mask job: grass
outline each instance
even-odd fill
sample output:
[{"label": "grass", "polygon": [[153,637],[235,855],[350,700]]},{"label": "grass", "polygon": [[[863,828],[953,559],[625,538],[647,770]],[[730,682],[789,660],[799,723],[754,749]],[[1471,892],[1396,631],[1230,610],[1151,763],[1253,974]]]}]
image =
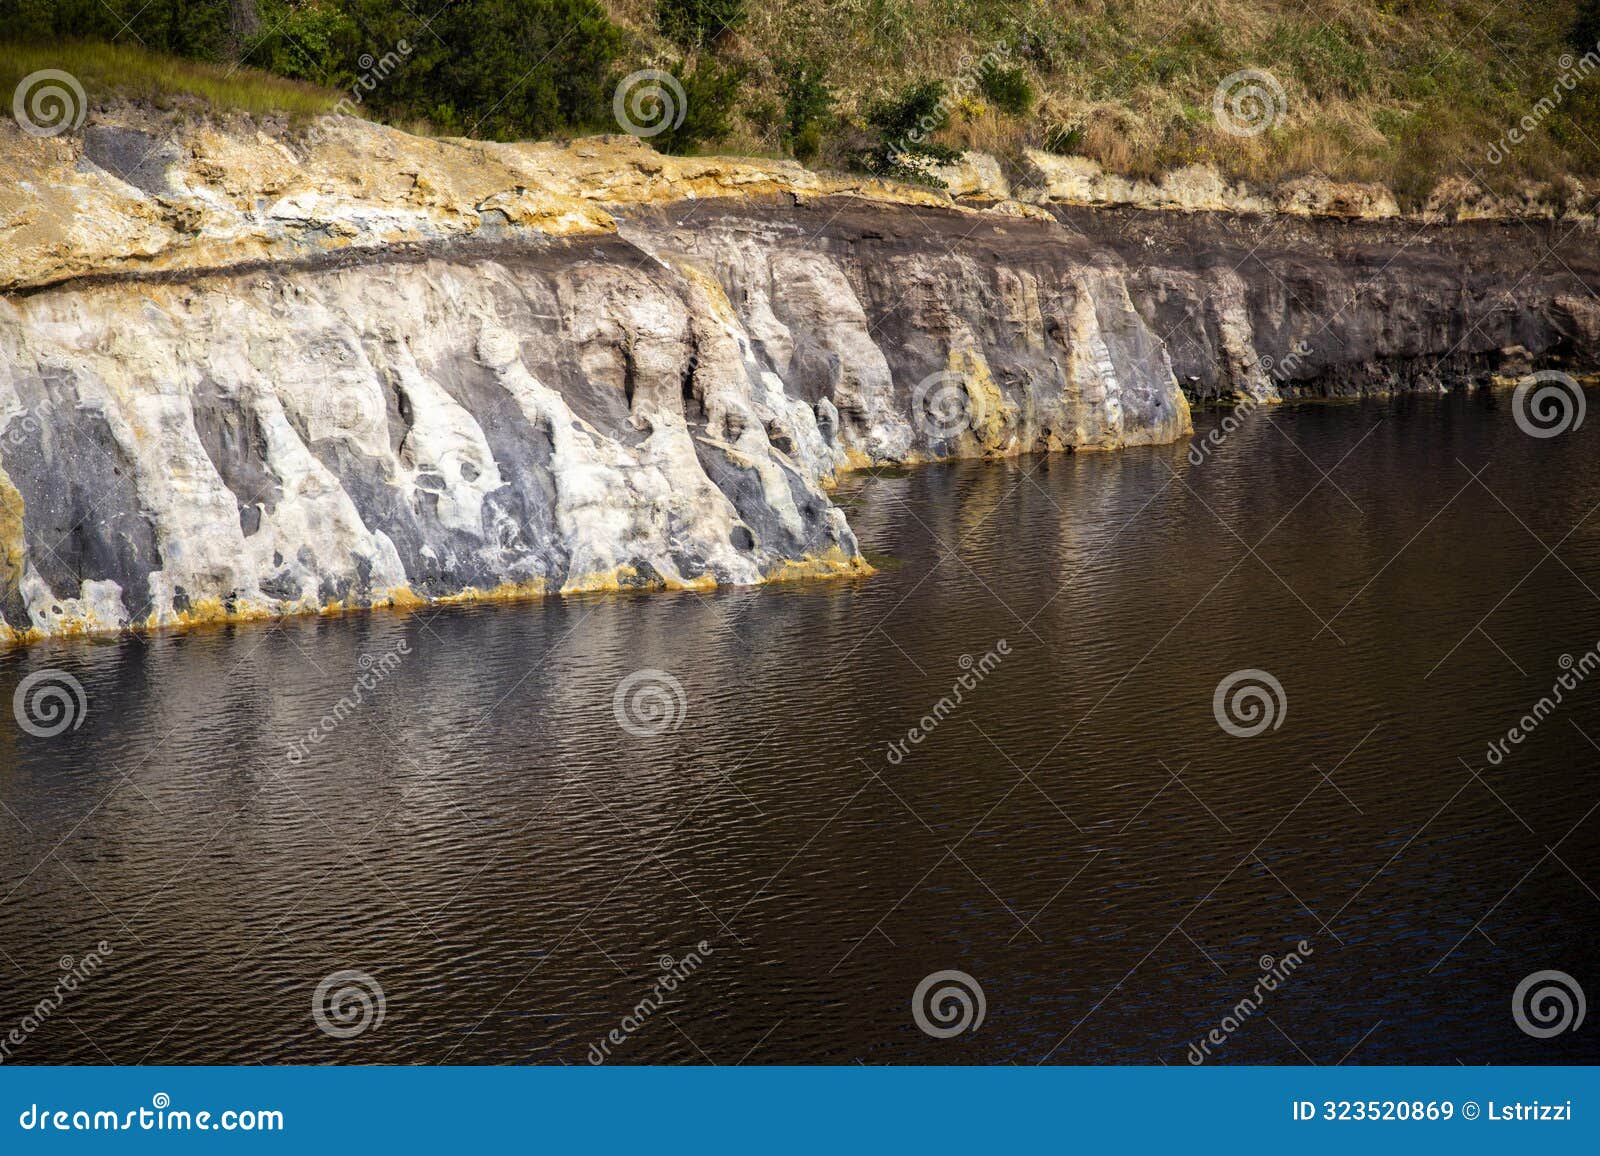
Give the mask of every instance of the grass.
[{"label": "grass", "polygon": [[[861,151],[867,111],[919,81],[975,79],[971,63],[1005,47],[999,62],[1034,99],[997,102],[975,83],[938,127],[933,142],[1015,157],[1031,146],[1088,157],[1113,173],[1148,178],[1194,162],[1213,165],[1232,178],[1267,185],[1308,174],[1388,184],[1412,208],[1449,175],[1475,176],[1499,193],[1529,181],[1562,185],[1565,176],[1600,177],[1600,71],[1562,90],[1563,57],[1582,56],[1580,28],[1600,28],[1600,0],[1349,0],[1319,5],[1292,0],[780,0],[747,5],[747,17],[708,48],[686,49],[662,33],[655,0],[598,0],[626,35],[619,73],[711,55],[743,75],[719,138],[693,144],[698,150],[780,156],[802,139],[810,163],[840,168]],[[122,46],[70,42],[29,47],[0,44],[0,80],[7,90],[28,70],[58,66],[76,74],[95,95],[113,90],[162,102],[184,95],[217,107],[310,116],[332,108],[338,92],[253,71],[177,60]],[[1280,115],[1259,135],[1230,134],[1214,113],[1213,98],[1224,78],[1247,68],[1269,72],[1284,94]],[[833,106],[802,134],[786,122],[784,79],[798,68],[822,68]],[[1525,142],[1493,162],[1490,148],[1554,91],[1561,97]],[[296,0],[294,11],[340,6],[346,0]],[[420,122],[429,109],[408,110]]]},{"label": "grass", "polygon": [[[1548,94],[1562,74],[1562,54],[1583,55],[1569,42],[1581,10],[1595,8],[1595,0],[1353,0],[1309,7],[1298,0],[836,0],[827,4],[791,2],[752,5],[748,21],[721,51],[748,64],[752,98],[776,84],[775,63],[798,57],[823,61],[838,92],[845,131],[872,99],[929,76],[956,81],[963,64],[1005,43],[1010,61],[1023,67],[1039,97],[1029,115],[1010,115],[979,92],[952,116],[935,139],[1007,155],[1052,141],[1124,175],[1151,176],[1191,162],[1212,163],[1230,177],[1267,184],[1313,172],[1340,179],[1385,182],[1415,203],[1444,175],[1478,173],[1490,187],[1600,173],[1600,73],[1580,82],[1528,143],[1496,166],[1485,159],[1489,146]],[[1246,68],[1265,69],[1283,86],[1283,109],[1269,130],[1253,137],[1229,134],[1213,116],[1212,98],[1223,78]],[[647,0],[612,0],[617,20],[649,30]],[[745,148],[771,140],[771,128],[750,117],[740,124]]]},{"label": "grass", "polygon": [[177,98],[193,98],[216,110],[238,110],[257,115],[285,114],[295,119],[308,119],[330,111],[339,101],[340,93],[309,84],[285,79],[254,69],[229,67],[150,53],[137,47],[118,44],[68,41],[49,45],[0,42],[0,91],[9,96],[24,76],[43,69],[62,69],[80,80],[91,100],[116,95],[167,106]]}]

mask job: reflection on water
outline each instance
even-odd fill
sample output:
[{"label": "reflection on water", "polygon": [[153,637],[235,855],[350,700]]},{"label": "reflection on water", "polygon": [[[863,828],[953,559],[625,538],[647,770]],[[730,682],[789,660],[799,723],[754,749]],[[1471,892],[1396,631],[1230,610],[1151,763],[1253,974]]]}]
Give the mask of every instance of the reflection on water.
[{"label": "reflection on water", "polygon": [[[897,560],[871,579],[696,595],[611,596],[283,623],[115,642],[48,645],[0,656],[0,696],[47,667],[76,677],[90,705],[80,727],[49,739],[0,730],[0,1027],[19,1022],[101,940],[104,964],[35,1026],[6,1062],[583,1062],[615,1029],[609,1062],[1180,1062],[1292,950],[1301,964],[1212,1050],[1217,1062],[1580,1062],[1600,1059],[1594,1031],[1533,1039],[1511,1017],[1510,993],[1529,972],[1558,968],[1600,990],[1590,947],[1599,933],[1600,678],[1581,684],[1496,767],[1484,754],[1600,636],[1600,423],[1544,442],[1523,435],[1498,397],[1296,406],[1257,414],[1198,467],[1179,446],[940,467],[851,480],[840,495],[865,546]],[[963,971],[981,987],[986,1014],[979,1028],[941,1039],[919,1028],[911,999],[925,976]],[[1218,682],[1245,668],[1269,672],[1284,688],[1275,728],[1233,738],[1212,712]],[[383,990],[383,1020],[346,1040],[319,1029],[312,1000],[325,977],[355,969]],[[615,691],[636,670],[655,671],[644,698]]]}]

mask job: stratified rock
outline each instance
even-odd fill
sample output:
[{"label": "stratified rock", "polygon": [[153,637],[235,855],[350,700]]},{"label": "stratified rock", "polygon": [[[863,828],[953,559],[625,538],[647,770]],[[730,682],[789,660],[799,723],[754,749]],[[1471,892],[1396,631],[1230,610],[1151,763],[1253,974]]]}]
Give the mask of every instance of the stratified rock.
[{"label": "stratified rock", "polygon": [[1592,238],[1550,221],[1428,225],[1390,219],[1392,204],[1360,188],[1306,185],[1274,202],[1197,168],[1130,185],[1070,159],[1035,154],[1032,183],[1009,188],[992,160],[971,156],[949,173],[965,202],[939,190],[810,172],[790,162],[662,156],[629,137],[521,145],[421,138],[344,117],[297,129],[239,119],[206,122],[129,106],[99,112],[84,133],[40,140],[0,123],[0,639],[355,607],[636,587],[692,588],[869,571],[828,489],[842,471],[878,465],[1167,443],[1190,432],[1189,400],[1418,387],[1595,355],[1600,332]]},{"label": "stratified rock", "polygon": [[642,587],[693,588],[869,570],[827,489],[840,471],[872,464],[1169,441],[1188,432],[1188,411],[1159,344],[1130,304],[1120,271],[1038,209],[992,214],[958,207],[943,193],[812,174],[792,164],[661,157],[627,137],[528,147],[428,140],[341,118],[302,135],[169,123],[126,109],[127,124],[96,124],[82,138],[4,139],[0,165],[10,170],[0,312],[0,612],[8,636],[23,637],[432,600]]}]

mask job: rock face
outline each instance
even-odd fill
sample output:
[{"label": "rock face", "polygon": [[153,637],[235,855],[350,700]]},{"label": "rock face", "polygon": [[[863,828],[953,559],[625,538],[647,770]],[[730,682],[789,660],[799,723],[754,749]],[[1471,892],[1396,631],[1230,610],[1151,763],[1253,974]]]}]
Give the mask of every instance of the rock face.
[{"label": "rock face", "polygon": [[[795,576],[866,572],[853,534],[825,491],[840,470],[889,463],[1175,440],[1191,427],[1163,348],[1131,303],[1121,270],[1042,213],[976,213],[916,190],[836,190],[791,165],[748,181],[706,162],[669,162],[637,146],[598,142],[561,172],[541,145],[524,150],[427,142],[353,124],[416,169],[404,181],[377,174],[365,196],[349,187],[352,170],[313,155],[300,173],[274,177],[277,200],[244,196],[249,149],[218,133],[148,146],[153,134],[94,126],[70,167],[59,162],[64,140],[12,143],[45,154],[27,200],[7,218],[9,295],[0,304],[0,609],[10,638],[428,600],[641,586],[701,588]],[[476,168],[453,153],[503,158]],[[604,206],[576,193],[604,189]]]},{"label": "rock face", "polygon": [[[984,165],[973,164],[976,205],[924,190],[810,173],[790,163],[661,157],[633,141],[594,139],[564,147],[425,140],[353,120],[303,127],[187,122],[129,108],[100,114],[81,135],[39,141],[0,125],[0,638],[11,639],[356,606],[637,586],[692,588],[868,570],[828,487],[840,471],[896,463],[1172,442],[1191,431],[1186,395],[1278,397],[1296,384],[1323,390],[1422,383],[1427,358],[1485,366],[1513,343],[1526,361],[1593,353],[1600,330],[1584,257],[1507,295],[1504,262],[1451,233],[1408,242],[1331,221],[1295,221],[1286,239],[1264,238],[1283,218],[1098,209],[1008,200]],[[1290,380],[1277,350],[1311,332],[1346,288],[1356,303],[1336,316]]]},{"label": "rock face", "polygon": [[1054,206],[1064,223],[1122,261],[1130,293],[1148,327],[1163,338],[1181,386],[1192,398],[1217,400],[1433,390],[1514,379],[1544,365],[1564,368],[1584,378],[1600,367],[1600,257],[1593,224],[1539,219],[1441,223],[1205,213],[1183,214]]}]

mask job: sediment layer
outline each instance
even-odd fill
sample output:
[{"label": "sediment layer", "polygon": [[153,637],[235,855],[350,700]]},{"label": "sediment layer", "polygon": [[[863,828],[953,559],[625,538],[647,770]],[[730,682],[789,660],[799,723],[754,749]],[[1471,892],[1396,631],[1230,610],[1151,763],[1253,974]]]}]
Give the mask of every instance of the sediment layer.
[{"label": "sediment layer", "polygon": [[1436,226],[1267,215],[1108,209],[980,197],[967,204],[924,190],[810,173],[790,163],[661,157],[631,139],[520,146],[425,140],[354,120],[305,129],[187,122],[129,108],[74,135],[40,141],[0,128],[0,636],[15,639],[365,606],[632,587],[707,588],[807,575],[866,573],[854,535],[827,492],[839,472],[876,465],[1171,442],[1190,432],[1189,399],[1444,385],[1455,375],[1593,358],[1599,332],[1593,257],[1556,222]]}]

